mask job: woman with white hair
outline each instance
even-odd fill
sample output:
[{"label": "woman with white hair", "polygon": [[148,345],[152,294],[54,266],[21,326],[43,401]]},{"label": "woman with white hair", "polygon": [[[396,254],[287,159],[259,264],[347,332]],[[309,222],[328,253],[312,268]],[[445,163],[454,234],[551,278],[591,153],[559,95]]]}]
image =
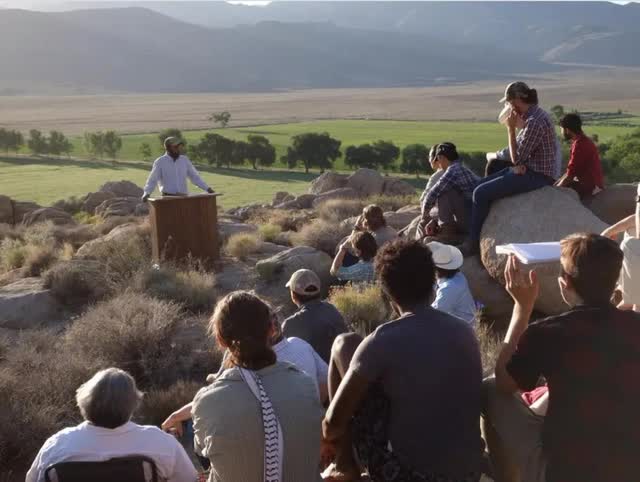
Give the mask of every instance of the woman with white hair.
[{"label": "woman with white hair", "polygon": [[197,478],[197,472],[183,448],[175,438],[156,427],[138,425],[130,421],[131,417],[141,401],[143,394],[138,390],[134,378],[126,372],[116,368],[108,368],[97,373],[77,390],[76,395],[77,404],[85,421],[77,426],[63,429],[48,439],[40,450],[26,476],[26,482],[44,482],[47,468],[60,462],[98,462],[120,457],[140,455],[152,459],[155,463],[160,479],[169,482],[194,482]]}]

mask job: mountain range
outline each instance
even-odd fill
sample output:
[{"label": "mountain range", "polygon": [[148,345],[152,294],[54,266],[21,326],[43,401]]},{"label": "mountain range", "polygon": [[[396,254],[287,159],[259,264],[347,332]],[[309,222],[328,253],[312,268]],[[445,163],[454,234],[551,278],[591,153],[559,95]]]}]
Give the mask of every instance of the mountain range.
[{"label": "mountain range", "polygon": [[564,68],[561,64],[640,66],[636,45],[640,45],[640,4],[622,5],[603,2],[314,2],[276,1],[265,7],[253,7],[217,2],[120,2],[80,2],[52,4],[47,11],[0,9],[0,60],[3,66],[0,87],[6,93],[25,93],[57,90],[76,92],[194,92],[265,91],[312,88],[412,86],[437,85],[545,73]]}]

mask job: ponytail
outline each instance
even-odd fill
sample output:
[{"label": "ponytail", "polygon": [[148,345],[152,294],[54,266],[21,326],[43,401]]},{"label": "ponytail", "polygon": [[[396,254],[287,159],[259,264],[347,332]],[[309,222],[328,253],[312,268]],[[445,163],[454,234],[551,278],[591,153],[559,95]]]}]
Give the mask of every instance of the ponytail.
[{"label": "ponytail", "polygon": [[531,105],[536,105],[539,103],[537,90],[535,89],[529,89],[527,96],[524,100],[527,103]]}]

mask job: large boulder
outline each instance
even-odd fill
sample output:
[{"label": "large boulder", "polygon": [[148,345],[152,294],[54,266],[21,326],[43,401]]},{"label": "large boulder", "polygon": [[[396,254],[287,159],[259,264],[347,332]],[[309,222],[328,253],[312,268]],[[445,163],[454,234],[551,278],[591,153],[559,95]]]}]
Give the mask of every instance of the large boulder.
[{"label": "large boulder", "polygon": [[317,196],[313,194],[303,194],[292,200],[285,201],[275,206],[275,207],[279,209],[292,210],[296,210],[309,209],[313,207],[313,203]]},{"label": "large boulder", "polygon": [[281,252],[272,257],[256,263],[256,269],[260,277],[264,280],[271,282],[280,283],[283,288],[290,277],[294,272],[300,269],[309,269],[315,272],[320,278],[323,283],[323,287],[327,288],[331,279],[330,270],[332,262],[332,258],[327,254],[323,252],[307,246],[298,246]]},{"label": "large boulder", "polygon": [[18,224],[22,223],[25,217],[32,212],[41,208],[42,206],[32,202],[24,201],[13,201],[13,224],[17,225]]},{"label": "large boulder", "polygon": [[30,329],[63,320],[64,316],[64,310],[62,306],[51,294],[50,290],[44,288],[42,278],[26,278],[0,288],[0,328],[11,329]]},{"label": "large boulder", "polygon": [[232,236],[236,234],[243,233],[252,233],[257,232],[257,226],[249,224],[242,223],[228,222],[218,222],[218,231],[221,238],[225,240]]},{"label": "large boulder", "polygon": [[356,191],[360,197],[366,197],[381,194],[386,180],[376,171],[371,169],[361,168],[356,171],[348,178],[346,187],[350,187]]},{"label": "large boulder", "polygon": [[313,200],[312,205],[315,208],[319,207],[322,203],[334,199],[354,199],[358,197],[358,192],[351,188],[345,187],[347,188],[341,188],[330,191],[324,193],[319,195]]},{"label": "large boulder", "polygon": [[113,193],[116,197],[135,197],[139,199],[143,196],[143,189],[138,186],[132,182],[125,180],[121,181],[115,181],[107,182],[100,187],[99,191],[104,192],[109,192]]},{"label": "large boulder", "polygon": [[585,205],[599,218],[604,222],[612,225],[635,212],[637,193],[637,184],[616,184],[607,187],[601,192],[592,198],[585,202]]},{"label": "large boulder", "polygon": [[90,193],[84,198],[82,206],[82,210],[90,214],[95,214],[96,208],[105,201],[116,197],[115,193],[108,191],[100,191],[96,192]]},{"label": "large boulder", "polygon": [[[503,255],[496,255],[495,246],[512,243],[522,243],[558,241],[571,234],[579,232],[601,233],[607,226],[582,204],[574,190],[550,187],[546,187],[532,192],[499,200],[494,203],[482,229],[481,254],[483,263],[490,275],[504,285],[504,269],[507,257]],[[560,268],[559,261],[536,266],[542,289],[535,308],[548,315],[558,314],[566,310],[557,285],[557,278]]]},{"label": "large boulder", "polygon": [[95,214],[105,218],[113,216],[128,216],[135,215],[137,207],[141,203],[139,197],[114,197],[106,200],[96,207]]},{"label": "large boulder", "polygon": [[495,323],[496,327],[500,329],[506,327],[510,318],[513,306],[513,301],[502,285],[492,278],[482,264],[479,256],[474,256],[465,258],[464,263],[461,269],[467,280],[472,294],[475,300],[483,305],[485,314]]},{"label": "large boulder", "polygon": [[12,200],[8,197],[0,194],[0,224],[7,224],[14,225],[13,209],[13,205]]},{"label": "large boulder", "polygon": [[397,230],[403,229],[413,221],[417,217],[421,217],[421,212],[420,208],[415,208],[417,209],[409,210],[392,212],[388,212],[384,213],[387,224]]},{"label": "large boulder", "polygon": [[313,180],[309,189],[309,193],[312,194],[318,195],[326,192],[345,187],[347,183],[347,176],[342,174],[334,173],[336,172],[327,171]]},{"label": "large boulder", "polygon": [[286,200],[284,199],[290,200],[294,198],[292,195],[287,192],[281,191],[277,191],[279,192],[276,192],[273,198],[272,203],[273,206],[280,204]]},{"label": "large boulder", "polygon": [[49,207],[45,207],[33,211],[24,216],[23,223],[26,226],[31,226],[38,223],[47,222],[51,222],[56,225],[61,225],[76,224],[76,223],[72,216],[68,213],[59,209]]},{"label": "large boulder", "polygon": [[128,223],[117,226],[107,234],[87,242],[76,251],[75,258],[90,258],[94,256],[94,253],[102,251],[103,246],[110,244],[122,243],[141,235],[141,225],[134,223]]},{"label": "large boulder", "polygon": [[385,178],[382,194],[389,196],[411,196],[416,194],[416,188],[406,181],[396,178]]}]

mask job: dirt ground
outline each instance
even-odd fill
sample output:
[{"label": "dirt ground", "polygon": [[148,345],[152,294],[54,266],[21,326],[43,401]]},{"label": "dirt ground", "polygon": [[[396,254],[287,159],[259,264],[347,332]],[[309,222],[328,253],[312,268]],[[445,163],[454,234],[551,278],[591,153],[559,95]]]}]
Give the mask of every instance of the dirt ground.
[{"label": "dirt ground", "polygon": [[[117,94],[109,95],[0,97],[0,126],[26,131],[32,128],[44,130],[57,129],[71,135],[98,129],[113,129],[123,133],[152,132],[167,127],[178,127],[182,129],[196,129],[211,126],[207,118],[212,112],[227,110],[233,115],[232,125],[249,125],[337,118],[419,120],[490,120],[487,113],[500,110],[497,101],[501,96],[505,85],[511,78],[504,81],[482,82],[452,86],[412,88],[306,90],[275,93],[211,94]],[[581,110],[640,112],[640,69],[624,68],[582,68],[563,73],[524,79],[538,89],[543,104],[548,107],[557,104]]]}]

